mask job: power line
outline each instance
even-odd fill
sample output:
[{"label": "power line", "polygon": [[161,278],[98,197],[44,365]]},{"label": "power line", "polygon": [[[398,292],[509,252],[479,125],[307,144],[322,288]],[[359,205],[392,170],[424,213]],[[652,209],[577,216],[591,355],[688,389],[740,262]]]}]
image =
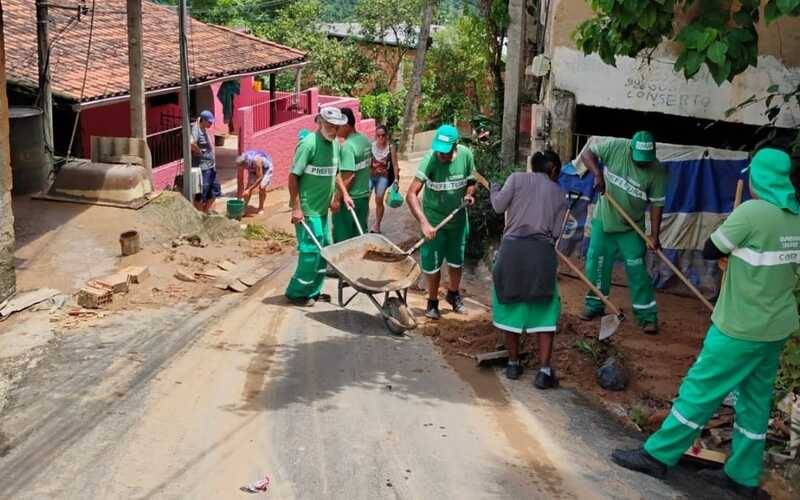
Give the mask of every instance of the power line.
[{"label": "power line", "polygon": [[[86,57],[79,101],[78,102],[82,101],[84,97],[87,80],[91,54],[93,36],[95,13],[95,0],[92,0],[87,47]],[[67,153],[67,161],[69,160],[72,153],[72,148],[77,129],[79,119],[81,111],[79,107],[76,113]]]}]

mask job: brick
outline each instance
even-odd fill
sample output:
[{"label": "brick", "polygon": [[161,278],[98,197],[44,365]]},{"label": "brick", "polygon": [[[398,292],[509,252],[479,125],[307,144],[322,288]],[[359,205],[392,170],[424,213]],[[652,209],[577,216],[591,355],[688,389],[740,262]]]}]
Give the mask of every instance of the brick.
[{"label": "brick", "polygon": [[102,288],[98,288],[91,286],[87,286],[78,291],[77,296],[77,303],[82,307],[90,309],[95,309],[112,302],[113,298],[113,294],[111,290]]},{"label": "brick", "polygon": [[119,272],[105,277],[93,280],[89,285],[99,288],[105,288],[110,290],[114,293],[125,293],[129,291],[130,277],[125,273]]},{"label": "brick", "polygon": [[140,284],[149,277],[149,268],[146,266],[132,266],[124,269],[119,272],[127,275],[130,283],[136,284]]}]

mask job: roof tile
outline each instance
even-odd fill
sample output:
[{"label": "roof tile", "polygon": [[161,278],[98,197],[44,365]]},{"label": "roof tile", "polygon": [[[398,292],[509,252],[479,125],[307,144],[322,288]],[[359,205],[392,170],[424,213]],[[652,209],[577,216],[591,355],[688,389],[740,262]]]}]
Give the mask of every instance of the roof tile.
[{"label": "roof tile", "polygon": [[[126,0],[96,1],[92,17],[92,1],[86,1],[91,11],[77,22],[72,11],[50,8],[51,74],[53,94],[69,100],[86,102],[114,96],[127,95],[129,91],[128,74]],[[190,19],[188,40],[189,66],[192,84],[222,77],[271,69],[304,61],[304,52],[217,26]],[[144,68],[146,91],[179,86],[178,16],[173,9],[143,0]],[[38,82],[35,0],[3,0],[3,14],[8,82],[35,88]],[[79,5],[77,0],[60,0],[59,5]],[[86,65],[90,31],[92,32],[88,66]],[[86,81],[83,91],[84,73]]]}]

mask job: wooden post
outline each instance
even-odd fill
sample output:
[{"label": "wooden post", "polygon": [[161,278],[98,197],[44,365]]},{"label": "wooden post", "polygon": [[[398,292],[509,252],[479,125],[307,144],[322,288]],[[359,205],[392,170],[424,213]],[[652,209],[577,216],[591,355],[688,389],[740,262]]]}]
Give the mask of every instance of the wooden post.
[{"label": "wooden post", "polygon": [[524,0],[509,0],[508,9],[509,17],[507,58],[505,76],[504,99],[502,123],[501,158],[503,165],[510,165],[515,163],[517,152],[518,118],[520,88],[522,80],[522,68],[524,60],[525,34],[525,20],[526,12]]},{"label": "wooden post", "polygon": [[2,19],[2,9],[0,9],[0,302],[14,294],[16,290],[15,261],[14,255],[15,249],[15,239],[11,192],[12,186],[12,176],[10,164],[9,123],[9,114],[6,90],[5,55],[4,44],[4,27]]},{"label": "wooden post", "polygon": [[48,23],[49,15],[46,0],[36,0],[37,37],[38,55],[38,105],[43,109],[43,122],[44,142],[47,155],[51,162],[54,151],[53,132],[52,99],[52,93],[50,83],[49,52],[48,43]]},{"label": "wooden post", "polygon": [[570,92],[556,89],[551,91],[550,113],[551,111],[551,129],[550,136],[552,147],[559,155],[563,161],[567,161],[573,157],[574,141],[574,133],[576,110],[576,102],[575,95]]},{"label": "wooden post", "polygon": [[425,6],[422,25],[417,42],[417,46],[412,73],[412,78],[411,87],[407,95],[403,120],[403,124],[400,142],[400,153],[402,157],[407,157],[414,138],[416,117],[421,89],[422,78],[425,62],[425,58],[427,50],[434,10],[437,3],[435,0],[427,0]]},{"label": "wooden post", "polygon": [[146,139],[147,130],[146,125],[145,90],[143,67],[143,53],[142,12],[142,0],[127,0],[128,57],[129,63],[130,109],[131,138]]},{"label": "wooden post", "polygon": [[187,200],[192,201],[194,196],[193,187],[191,176],[192,161],[190,141],[189,102],[190,95],[189,86],[188,45],[186,36],[187,20],[187,13],[186,0],[180,0],[179,7],[179,36],[181,91],[180,92],[180,100],[182,120],[182,143],[183,159],[184,163],[183,168],[183,193]]}]

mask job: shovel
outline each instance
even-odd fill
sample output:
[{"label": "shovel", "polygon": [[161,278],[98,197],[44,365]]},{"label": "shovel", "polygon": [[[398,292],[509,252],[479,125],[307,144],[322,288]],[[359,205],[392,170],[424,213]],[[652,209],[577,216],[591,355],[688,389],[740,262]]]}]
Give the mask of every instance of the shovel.
[{"label": "shovel", "polygon": [[[410,256],[420,248],[425,242],[427,238],[423,237],[413,245],[410,249],[404,252],[400,253],[375,250],[369,250],[365,253],[363,258],[367,260],[383,262],[398,262],[403,260]],[[467,206],[467,203],[462,203],[459,207],[454,210],[437,225],[434,228],[435,232],[439,230],[452,220],[459,212]]]},{"label": "shovel", "polygon": [[[707,308],[713,312],[714,307],[677,267],[666,257],[660,249],[654,250],[658,256],[672,271]],[[653,246],[652,241],[611,195],[607,191],[604,195],[609,202],[627,222],[644,240],[649,246]]]},{"label": "shovel", "polygon": [[[621,310],[612,303],[586,276],[575,264],[558,249],[558,247],[571,211],[575,203],[580,196],[580,193],[569,192],[570,205],[565,215],[561,233],[555,245],[557,255],[590,289],[605,306],[614,313],[601,317],[599,337],[599,340],[604,340],[612,336],[618,329],[620,325],[625,318]],[[576,194],[578,197],[572,197]]]}]

